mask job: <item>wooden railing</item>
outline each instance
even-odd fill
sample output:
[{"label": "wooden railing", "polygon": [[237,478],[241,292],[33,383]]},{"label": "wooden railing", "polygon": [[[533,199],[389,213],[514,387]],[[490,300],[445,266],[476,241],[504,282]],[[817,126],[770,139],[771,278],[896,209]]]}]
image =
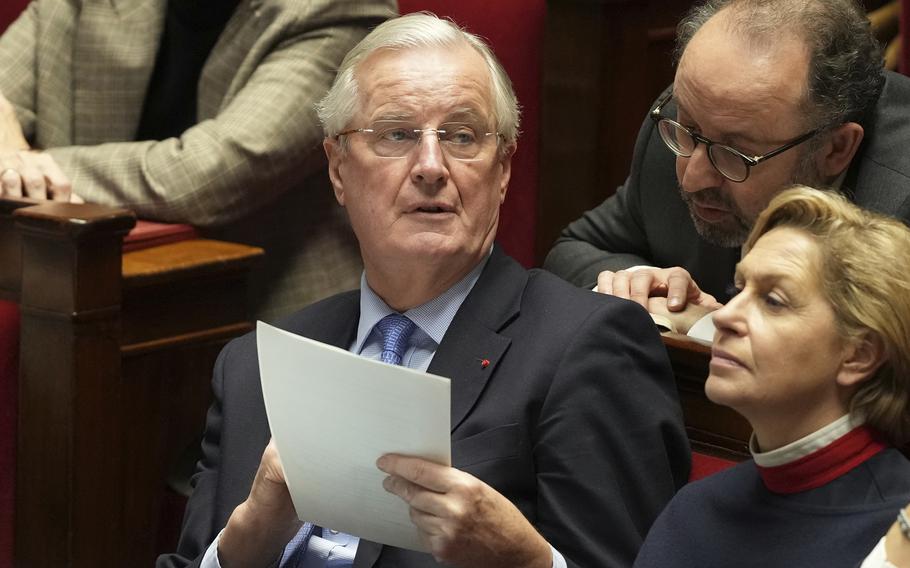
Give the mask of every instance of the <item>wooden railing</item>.
[{"label": "wooden railing", "polygon": [[121,240],[136,222],[131,211],[98,206],[31,202],[10,199],[0,201],[0,298],[18,302],[21,317],[16,474],[15,565],[23,567],[66,566],[149,566],[153,563],[166,477],[178,454],[201,433],[209,400],[211,370],[216,355],[226,341],[253,328],[246,307],[246,277],[263,251],[254,247],[197,239],[121,254]]}]

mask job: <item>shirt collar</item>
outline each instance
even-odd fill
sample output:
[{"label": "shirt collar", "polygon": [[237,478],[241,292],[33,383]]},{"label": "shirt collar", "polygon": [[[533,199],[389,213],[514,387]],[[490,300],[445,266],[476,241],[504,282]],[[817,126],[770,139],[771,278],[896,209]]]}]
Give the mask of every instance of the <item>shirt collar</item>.
[{"label": "shirt collar", "polygon": [[792,494],[821,487],[853,470],[888,447],[886,443],[878,433],[848,415],[803,438],[776,450],[763,453],[758,452],[754,436],[749,442],[758,472],[766,488],[777,494]]},{"label": "shirt collar", "polygon": [[[447,290],[432,300],[408,310],[403,314],[413,321],[438,346],[458,310],[476,283],[490,256],[489,253],[475,268]],[[397,312],[388,306],[369,286],[364,272],[361,276],[360,293],[360,317],[356,339],[351,351],[356,354],[361,352],[375,325],[384,317]]]},{"label": "shirt collar", "polygon": [[829,445],[836,440],[863,424],[863,420],[847,414],[837,420],[818,430],[798,440],[774,450],[766,452],[761,452],[756,437],[753,432],[749,442],[749,449],[757,465],[765,467],[773,467],[783,465],[792,462]]}]

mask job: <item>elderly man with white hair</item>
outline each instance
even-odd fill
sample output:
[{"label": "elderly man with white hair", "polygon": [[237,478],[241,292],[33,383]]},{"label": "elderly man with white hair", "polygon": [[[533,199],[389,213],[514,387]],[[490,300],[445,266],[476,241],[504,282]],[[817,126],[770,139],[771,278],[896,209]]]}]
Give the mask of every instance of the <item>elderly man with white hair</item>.
[{"label": "elderly man with white hair", "polygon": [[279,323],[283,329],[360,355],[451,378],[451,467],[403,455],[376,456],[385,489],[408,503],[411,519],[431,555],[388,546],[307,522],[307,511],[294,509],[268,425],[260,385],[255,334],[233,341],[220,356],[214,379],[215,402],[209,414],[200,465],[177,554],[160,557],[158,566],[420,567],[438,565],[524,567],[630,565],[651,523],[688,474],[689,451],[672,377],[664,349],[645,310],[631,302],[580,290],[541,270],[526,271],[494,245],[500,206],[506,195],[518,127],[517,103],[509,79],[482,40],[431,14],[409,15],[380,25],[349,53],[319,111],[326,131],[325,146],[336,199],[346,209],[359,242],[364,268],[360,290],[341,294],[304,309]]}]

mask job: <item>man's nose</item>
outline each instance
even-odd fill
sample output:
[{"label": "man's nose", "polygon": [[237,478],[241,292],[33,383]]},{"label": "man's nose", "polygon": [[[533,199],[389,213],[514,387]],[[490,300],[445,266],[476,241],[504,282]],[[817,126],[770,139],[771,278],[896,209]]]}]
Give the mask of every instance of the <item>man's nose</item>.
[{"label": "man's nose", "polygon": [[417,154],[412,171],[412,180],[416,183],[424,185],[436,186],[446,182],[448,175],[446,160],[436,131],[430,130],[422,132],[416,150]]},{"label": "man's nose", "polygon": [[697,192],[707,188],[717,187],[721,185],[725,179],[713,165],[710,160],[706,146],[702,144],[698,144],[689,158],[677,157],[681,162],[681,177],[678,182],[684,191],[691,193]]}]

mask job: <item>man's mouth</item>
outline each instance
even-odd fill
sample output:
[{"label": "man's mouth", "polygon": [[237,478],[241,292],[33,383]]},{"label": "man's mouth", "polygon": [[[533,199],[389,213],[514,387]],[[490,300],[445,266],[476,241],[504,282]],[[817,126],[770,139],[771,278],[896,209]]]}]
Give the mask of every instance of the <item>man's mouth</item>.
[{"label": "man's mouth", "polygon": [[707,222],[715,222],[726,217],[732,213],[733,209],[732,205],[717,188],[707,188],[694,193],[687,192],[680,187],[680,193],[683,199],[698,217]]},{"label": "man's mouth", "polygon": [[688,209],[696,230],[701,237],[707,241],[718,246],[727,247],[739,246],[745,241],[751,227],[751,221],[745,218],[733,200],[718,188],[711,187],[692,192],[687,191],[679,185],[679,194]]},{"label": "man's mouth", "polygon": [[441,214],[453,212],[453,208],[441,203],[436,203],[434,204],[430,203],[416,206],[411,209],[411,213]]},{"label": "man's mouth", "polygon": [[707,222],[716,222],[729,216],[730,212],[728,209],[711,204],[701,204],[693,200],[690,202],[696,215],[703,220]]}]

